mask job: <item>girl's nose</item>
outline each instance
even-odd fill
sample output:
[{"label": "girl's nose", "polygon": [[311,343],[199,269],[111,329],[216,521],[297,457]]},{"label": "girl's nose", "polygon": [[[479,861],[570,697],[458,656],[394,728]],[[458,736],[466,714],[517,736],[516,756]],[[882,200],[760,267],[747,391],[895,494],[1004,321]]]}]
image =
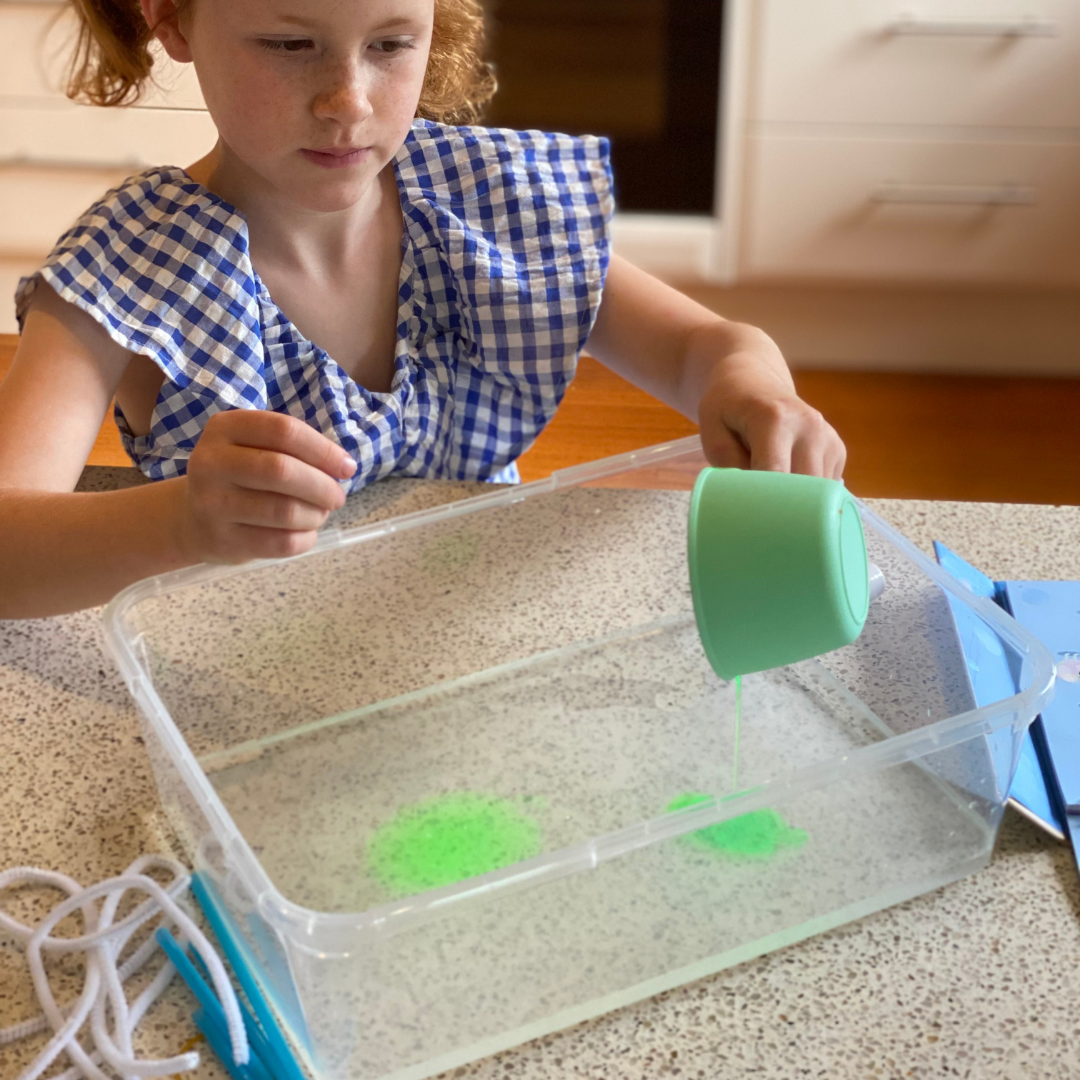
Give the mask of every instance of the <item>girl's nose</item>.
[{"label": "girl's nose", "polygon": [[358,66],[349,64],[338,67],[317,95],[313,106],[316,118],[333,120],[348,126],[360,124],[372,115],[373,109],[369,95],[369,89]]}]

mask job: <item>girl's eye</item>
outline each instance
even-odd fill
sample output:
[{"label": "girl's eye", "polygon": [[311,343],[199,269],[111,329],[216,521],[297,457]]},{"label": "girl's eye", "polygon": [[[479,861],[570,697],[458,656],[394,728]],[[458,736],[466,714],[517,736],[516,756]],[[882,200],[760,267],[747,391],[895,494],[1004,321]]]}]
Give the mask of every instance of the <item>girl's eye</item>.
[{"label": "girl's eye", "polygon": [[410,41],[402,39],[383,39],[372,43],[373,49],[386,55],[393,55],[415,47]]},{"label": "girl's eye", "polygon": [[293,53],[301,52],[313,46],[313,42],[307,39],[259,39],[259,44],[270,51]]}]

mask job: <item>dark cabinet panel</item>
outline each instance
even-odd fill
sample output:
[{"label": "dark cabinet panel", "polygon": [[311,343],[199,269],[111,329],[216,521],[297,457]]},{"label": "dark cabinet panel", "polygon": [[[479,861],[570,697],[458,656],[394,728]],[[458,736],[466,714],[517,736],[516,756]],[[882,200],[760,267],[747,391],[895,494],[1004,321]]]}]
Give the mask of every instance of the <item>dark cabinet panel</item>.
[{"label": "dark cabinet panel", "polygon": [[496,66],[500,88],[484,119],[494,125],[610,136],[619,207],[624,210],[712,214],[713,206],[720,71],[722,0],[488,0],[490,54]]}]

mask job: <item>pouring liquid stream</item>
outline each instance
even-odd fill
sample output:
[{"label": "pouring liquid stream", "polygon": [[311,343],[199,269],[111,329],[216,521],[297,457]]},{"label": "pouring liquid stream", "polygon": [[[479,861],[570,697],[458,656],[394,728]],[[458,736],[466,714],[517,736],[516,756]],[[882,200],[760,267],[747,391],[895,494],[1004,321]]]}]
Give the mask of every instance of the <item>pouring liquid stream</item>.
[{"label": "pouring liquid stream", "polygon": [[738,791],[738,781],[741,723],[742,692],[741,681],[741,675],[736,675],[735,680],[736,691],[735,700],[734,735],[732,790],[733,795]]}]

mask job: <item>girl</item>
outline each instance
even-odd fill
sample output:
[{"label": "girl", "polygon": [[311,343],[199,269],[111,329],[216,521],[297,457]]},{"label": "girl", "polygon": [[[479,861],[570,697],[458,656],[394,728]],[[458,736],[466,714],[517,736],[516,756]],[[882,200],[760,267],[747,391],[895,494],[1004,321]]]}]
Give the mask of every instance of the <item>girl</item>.
[{"label": "girl", "polygon": [[[12,370],[0,390],[0,618],[38,616],[97,604],[138,578],[201,561],[234,562],[302,553],[346,493],[386,475],[514,480],[514,462],[551,418],[571,378],[581,349],[700,423],[703,445],[712,463],[840,477],[846,453],[834,431],[796,395],[784,359],[764,332],[724,320],[607,252],[612,202],[606,140],[470,127],[494,87],[479,54],[483,20],[476,0],[74,0],[83,28],[69,93],[109,106],[131,100],[149,76],[151,34],[175,61],[193,63],[220,139],[207,156],[187,167],[151,168],[109,192],[63,236],[41,270],[21,282],[15,300],[22,333]],[[156,484],[103,494],[72,493],[110,400],[116,396],[116,419],[131,458]]]}]

